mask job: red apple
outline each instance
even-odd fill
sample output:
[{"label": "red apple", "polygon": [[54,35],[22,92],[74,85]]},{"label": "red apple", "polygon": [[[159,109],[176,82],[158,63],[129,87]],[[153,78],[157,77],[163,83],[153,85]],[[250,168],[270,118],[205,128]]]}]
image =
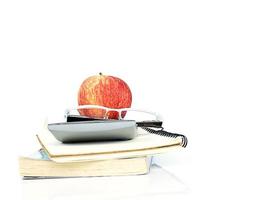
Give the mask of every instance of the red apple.
[{"label": "red apple", "polygon": [[[119,78],[112,76],[107,76],[100,73],[99,75],[91,76],[84,80],[80,87],[78,94],[78,105],[98,105],[107,107],[112,108],[130,108],[132,101],[132,94],[128,85],[124,81]],[[79,109],[79,113],[86,116],[91,117],[95,117],[99,118],[104,115],[104,111],[96,109]],[[114,112],[111,112],[107,115],[109,119],[118,119],[118,113]],[[125,113],[121,114],[125,116]]]}]

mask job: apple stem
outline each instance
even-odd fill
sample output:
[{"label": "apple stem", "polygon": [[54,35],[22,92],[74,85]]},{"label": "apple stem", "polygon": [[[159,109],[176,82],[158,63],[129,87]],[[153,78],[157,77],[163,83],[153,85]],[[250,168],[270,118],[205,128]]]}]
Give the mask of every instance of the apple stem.
[{"label": "apple stem", "polygon": [[99,74],[100,76],[103,75],[101,72]]}]

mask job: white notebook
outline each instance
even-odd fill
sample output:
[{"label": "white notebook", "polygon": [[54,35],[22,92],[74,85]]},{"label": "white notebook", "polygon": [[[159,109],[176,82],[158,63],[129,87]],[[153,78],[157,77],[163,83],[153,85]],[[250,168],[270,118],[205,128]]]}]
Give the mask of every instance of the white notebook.
[{"label": "white notebook", "polygon": [[40,131],[37,137],[42,147],[46,152],[51,160],[58,162],[73,162],[108,159],[136,157],[141,156],[152,155],[165,152],[172,150],[181,148],[182,139],[180,137],[176,138],[165,137],[154,134],[148,133],[140,128],[138,128],[138,134],[136,138],[131,140],[119,141],[94,142],[80,143],[70,143],[64,144],[55,139],[51,132],[46,129]]}]

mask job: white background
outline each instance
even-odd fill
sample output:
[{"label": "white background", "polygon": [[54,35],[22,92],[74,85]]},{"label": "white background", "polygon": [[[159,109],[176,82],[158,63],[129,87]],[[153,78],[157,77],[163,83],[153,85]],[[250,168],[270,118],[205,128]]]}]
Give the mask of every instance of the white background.
[{"label": "white background", "polygon": [[164,155],[158,158],[159,164],[182,178],[189,190],[185,195],[190,199],[279,199],[280,173],[279,151],[280,129],[280,71],[280,7],[277,1],[250,1],[246,0],[226,1],[184,1],[172,0],[110,1],[106,0],[98,1],[38,1],[26,1],[0,0],[0,43],[1,135],[0,139],[1,169],[1,199],[21,199],[21,182],[18,172],[17,155],[36,149],[35,133],[46,115],[62,115],[65,108],[76,104],[77,94],[80,83],[87,77],[101,72],[119,77],[125,80],[131,88],[133,95],[133,107],[149,109],[160,112],[164,115],[166,129],[185,133],[189,139],[189,145],[184,152]]}]

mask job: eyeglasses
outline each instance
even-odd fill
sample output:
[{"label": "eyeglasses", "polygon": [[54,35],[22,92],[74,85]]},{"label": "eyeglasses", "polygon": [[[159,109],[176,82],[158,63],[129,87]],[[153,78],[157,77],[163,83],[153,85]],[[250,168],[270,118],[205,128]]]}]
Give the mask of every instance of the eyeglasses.
[{"label": "eyeglasses", "polygon": [[[71,112],[78,111],[83,116],[91,116],[90,120],[95,119],[105,119],[132,120],[136,121],[137,126],[142,128],[148,132],[154,134],[161,135],[167,137],[182,137],[182,146],[186,148],[188,140],[184,135],[165,131],[162,126],[162,120],[161,116],[157,113],[145,110],[136,109],[132,108],[124,108],[118,109],[95,105],[82,105],[74,108],[68,109],[65,112],[65,117],[68,121]],[[80,114],[75,120],[81,121]]]},{"label": "eyeglasses", "polygon": [[145,110],[130,108],[123,108],[119,109],[111,108],[106,107],[97,105],[81,105],[74,108],[68,109],[65,111],[65,115],[66,119],[71,113],[79,111],[80,114],[86,116],[90,116],[97,119],[113,119],[124,120],[122,119],[129,120],[141,121],[152,120],[161,120],[161,116],[157,113]]}]

